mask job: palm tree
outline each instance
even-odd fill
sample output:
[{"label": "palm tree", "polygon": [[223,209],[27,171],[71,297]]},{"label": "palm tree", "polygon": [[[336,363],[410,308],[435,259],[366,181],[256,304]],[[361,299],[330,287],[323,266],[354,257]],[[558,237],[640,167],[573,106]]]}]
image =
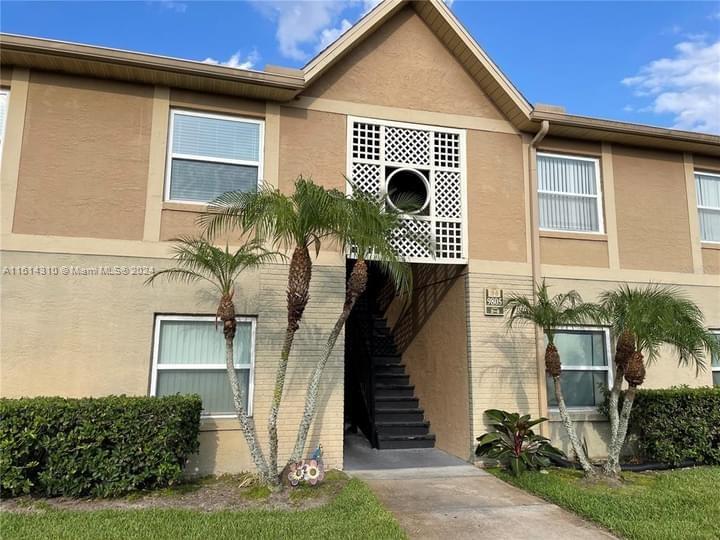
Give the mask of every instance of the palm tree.
[{"label": "palm tree", "polygon": [[596,475],[595,469],[590,462],[580,442],[573,425],[565,403],[561,382],[562,365],[560,355],[554,342],[556,331],[563,326],[571,326],[586,323],[596,319],[598,310],[594,304],[584,303],[580,295],[574,290],[551,297],[544,279],[542,284],[538,284],[535,293],[535,298],[531,299],[521,295],[512,295],[505,304],[510,311],[507,325],[509,329],[519,323],[533,323],[541,329],[547,338],[547,344],[545,354],[545,371],[553,380],[555,394],[562,423],[575,453],[586,475],[591,477]]},{"label": "palm tree", "polygon": [[[343,199],[342,204],[344,210],[336,234],[343,248],[356,259],[346,284],[346,294],[343,308],[329,336],[322,353],[311,375],[306,397],[303,415],[301,419],[294,448],[289,460],[289,464],[300,460],[306,443],[308,432],[316,411],[320,379],[338,338],[357,300],[366,289],[368,280],[368,262],[377,265],[392,281],[398,294],[409,294],[412,287],[412,275],[410,265],[402,260],[397,254],[394,244],[400,236],[410,234],[404,227],[400,213],[385,209],[383,204],[376,199],[355,189],[353,195]],[[412,238],[417,242],[427,242],[424,238]]]},{"label": "palm tree", "polygon": [[219,296],[216,320],[222,321],[226,348],[226,366],[236,412],[239,423],[248,445],[252,458],[260,476],[264,481],[268,478],[270,470],[258,442],[253,418],[249,417],[245,408],[234,364],[234,339],[236,332],[236,313],[233,298],[237,278],[242,271],[275,260],[279,254],[265,250],[258,242],[253,241],[243,245],[232,253],[226,245],[224,250],[213,245],[203,238],[183,237],[175,240],[172,257],[178,266],[156,272],[144,282],[151,285],[160,277],[186,284],[201,281],[210,284]]},{"label": "palm tree", "polygon": [[253,232],[259,241],[268,241],[277,248],[293,250],[289,265],[287,292],[287,323],[285,337],[280,357],[268,422],[269,446],[268,466],[272,474],[272,482],[276,485],[279,481],[277,462],[278,444],[277,423],[279,409],[283,393],[289,358],[295,335],[309,300],[309,290],[312,274],[311,246],[318,255],[323,240],[333,235],[338,228],[341,212],[339,201],[344,197],[338,192],[329,191],[300,176],[296,181],[294,192],[288,196],[275,189],[262,188],[255,192],[229,192],[222,195],[211,204],[207,213],[200,218],[206,233],[211,236],[235,228],[245,232]]},{"label": "palm tree", "polygon": [[[600,297],[601,317],[610,324],[613,334],[617,336],[614,360],[615,364],[615,380],[609,397],[609,414],[611,426],[611,438],[608,448],[608,459],[603,468],[603,475],[616,479],[620,473],[619,458],[627,433],[628,424],[637,388],[644,383],[646,367],[658,358],[660,349],[664,345],[670,346],[678,354],[679,365],[692,365],[699,371],[705,369],[705,354],[719,354],[720,346],[713,334],[706,329],[702,312],[697,305],[683,295],[678,288],[649,284],[641,288],[624,284],[614,290],[603,292]],[[619,401],[624,379],[629,384],[620,410]]]}]

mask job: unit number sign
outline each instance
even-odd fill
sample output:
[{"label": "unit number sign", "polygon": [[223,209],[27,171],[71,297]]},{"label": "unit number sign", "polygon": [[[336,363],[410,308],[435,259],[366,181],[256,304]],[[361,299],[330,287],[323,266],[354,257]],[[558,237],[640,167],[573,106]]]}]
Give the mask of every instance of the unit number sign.
[{"label": "unit number sign", "polygon": [[485,316],[504,316],[504,305],[503,290],[495,288],[485,288]]}]

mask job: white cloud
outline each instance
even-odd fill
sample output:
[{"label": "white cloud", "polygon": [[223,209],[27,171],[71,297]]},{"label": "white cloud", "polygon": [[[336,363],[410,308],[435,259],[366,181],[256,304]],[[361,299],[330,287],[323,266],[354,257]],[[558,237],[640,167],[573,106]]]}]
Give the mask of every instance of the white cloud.
[{"label": "white cloud", "polygon": [[159,5],[164,8],[168,10],[175,11],[179,13],[184,13],[187,11],[188,5],[187,3],[174,1],[175,0],[159,0]]},{"label": "white cloud", "polygon": [[221,65],[234,68],[247,70],[254,68],[261,57],[255,48],[250,54],[243,58],[240,51],[238,51],[232,55],[229,59],[223,62],[210,57],[206,58],[203,62],[208,64]]},{"label": "white cloud", "polygon": [[[282,55],[293,60],[304,61],[310,58],[310,51],[316,52],[325,48],[352,26],[352,21],[358,14],[356,9],[360,8],[362,16],[379,4],[380,0],[255,0],[254,5],[258,10],[277,24],[276,35],[279,50]],[[454,0],[444,0],[449,7]],[[352,16],[345,13],[349,10],[355,10]]]},{"label": "white cloud", "polygon": [[700,40],[680,42],[675,47],[675,55],[670,58],[662,58],[651,62],[640,69],[637,75],[623,79],[621,83],[634,89],[636,95],[653,99],[647,109],[657,114],[670,114],[674,116],[674,127],[680,129],[716,133],[720,133],[720,40],[710,44]]}]

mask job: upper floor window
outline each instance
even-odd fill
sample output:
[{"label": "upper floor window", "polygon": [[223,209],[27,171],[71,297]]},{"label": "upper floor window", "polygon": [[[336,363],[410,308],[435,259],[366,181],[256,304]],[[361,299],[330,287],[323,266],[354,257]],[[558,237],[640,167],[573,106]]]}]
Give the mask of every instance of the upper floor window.
[{"label": "upper floor window", "polygon": [[[559,352],[562,364],[561,385],[566,403],[568,407],[594,408],[602,403],[604,399],[604,390],[612,385],[612,375],[608,361],[609,339],[609,330],[605,328],[574,328],[557,331],[555,338],[555,344]],[[548,375],[547,384],[548,406],[557,408],[557,403],[552,379]]]},{"label": "upper floor window", "polygon": [[9,92],[4,89],[0,89],[0,147],[1,149],[4,141],[5,128],[7,115]]},{"label": "upper floor window", "polygon": [[249,191],[256,190],[262,173],[263,133],[263,121],[221,115],[173,110],[171,116],[165,199],[169,201],[200,203],[209,203],[226,191]]},{"label": "upper floor window", "polygon": [[[216,328],[214,316],[157,316],[155,326],[151,387],[151,395],[198,394],[202,397],[203,414],[213,416],[235,415],[235,409],[225,362],[225,341],[222,331],[222,325]],[[247,317],[238,317],[237,329],[234,341],[234,363],[246,409],[252,415],[252,394],[256,319]]]},{"label": "upper floor window", "polygon": [[703,172],[695,172],[698,210],[702,241],[720,243],[720,174],[707,173]]},{"label": "upper floor window", "polygon": [[537,153],[540,228],[544,230],[599,233],[603,232],[602,205],[599,164],[598,159],[543,153]]}]

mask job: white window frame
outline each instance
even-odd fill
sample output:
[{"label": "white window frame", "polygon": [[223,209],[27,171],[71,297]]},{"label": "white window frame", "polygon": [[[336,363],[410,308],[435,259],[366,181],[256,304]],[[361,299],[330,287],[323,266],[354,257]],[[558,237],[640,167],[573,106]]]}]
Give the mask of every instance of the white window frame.
[{"label": "white window frame", "polygon": [[[698,176],[709,176],[717,178],[720,183],[720,174],[699,170],[695,170],[694,173],[696,192],[697,194],[698,188]],[[714,211],[720,213],[720,207],[716,207],[706,206],[701,205],[698,199],[699,195],[696,195],[696,203],[698,211],[703,210]],[[701,242],[703,243],[720,245],[720,241],[712,240],[706,240],[701,238]],[[699,225],[699,212],[698,214],[698,227]],[[702,231],[699,232],[702,234]]]},{"label": "white window frame", "polygon": [[[561,229],[555,229],[539,227],[540,231],[593,235],[605,235],[604,209],[600,162],[600,158],[589,157],[570,154],[566,154],[538,151],[536,155],[536,162],[539,157],[549,157],[580,161],[593,162],[595,171],[596,183],[596,195],[589,195],[539,189],[539,177],[538,180],[538,194],[558,195],[572,197],[597,199],[598,223],[598,231],[585,231]],[[538,225],[540,216],[538,214]],[[538,168],[536,163],[536,169]]]},{"label": "white window frame", "polygon": [[6,88],[0,88],[0,96],[5,96],[5,113],[3,117],[3,122],[0,126],[0,161],[2,158],[2,150],[4,146],[5,140],[5,136],[10,100],[10,90]]},{"label": "white window frame", "polygon": [[[711,386],[714,386],[713,374],[717,372],[720,373],[720,365],[716,366],[712,365],[712,356],[711,358],[710,364],[711,370]],[[716,329],[710,329],[710,332],[718,337],[718,341],[720,342],[720,328]]]},{"label": "white window frame", "polygon": [[[206,206],[212,201],[204,202],[180,199],[174,199],[170,198],[171,186],[172,159],[178,159],[235,165],[241,165],[257,167],[258,171],[258,188],[262,186],[264,154],[264,120],[245,117],[172,108],[170,112],[167,147],[165,178],[164,201],[202,206]],[[212,157],[174,152],[173,141],[175,119],[177,115],[216,119],[244,123],[259,124],[258,160],[242,160]]]},{"label": "white window frame", "polygon": [[[426,221],[433,224],[437,221],[442,221],[460,223],[462,238],[461,243],[462,257],[454,259],[449,259],[434,257],[425,257],[403,256],[403,261],[411,263],[455,264],[466,264],[469,260],[468,206],[467,193],[468,178],[467,165],[467,130],[436,125],[395,121],[377,118],[347,115],[346,120],[346,179],[353,179],[353,163],[366,163],[379,165],[384,169],[388,167],[426,169],[432,173],[436,171],[449,170],[460,172],[461,194],[461,218],[437,218],[435,214],[436,199],[433,182],[428,182],[429,215],[413,215],[413,219],[420,221]],[[430,166],[416,166],[382,159],[378,160],[371,160],[363,158],[353,158],[353,126],[355,122],[373,124],[389,127],[395,127],[414,130],[449,133],[458,135],[459,139],[460,167],[456,168],[440,167],[435,165],[432,145],[431,144]],[[351,195],[353,190],[351,182],[346,182],[346,194]],[[385,147],[384,133],[381,137],[381,148]],[[435,230],[431,227],[431,237],[435,240]],[[382,189],[385,193],[387,185],[382,185]]]},{"label": "white window frame", "polygon": [[[150,396],[156,396],[157,386],[157,372],[164,370],[205,370],[214,371],[221,370],[225,371],[227,367],[224,362],[215,364],[158,364],[161,324],[165,321],[203,321],[212,322],[216,321],[216,316],[190,315],[156,315],[154,327],[152,367],[151,373]],[[245,364],[236,364],[236,369],[249,369],[247,402],[248,406],[247,414],[251,417],[253,413],[253,405],[255,362],[256,328],[257,322],[256,317],[238,316],[235,321],[244,323],[251,322],[251,339],[250,362],[249,366]],[[236,413],[210,414],[203,413],[202,418],[236,418]]]},{"label": "white window frame", "polygon": [[[607,366],[579,366],[562,364],[562,372],[571,371],[601,371],[606,372],[607,387],[611,388],[614,382],[614,376],[611,358],[611,346],[610,331],[609,327],[597,326],[565,326],[554,329],[557,333],[566,331],[573,332],[597,332],[602,331],[605,336],[605,346]],[[589,412],[597,410],[597,406],[567,406],[568,410],[577,411],[587,411]],[[557,406],[548,406],[549,411],[558,413],[559,409]]]}]

